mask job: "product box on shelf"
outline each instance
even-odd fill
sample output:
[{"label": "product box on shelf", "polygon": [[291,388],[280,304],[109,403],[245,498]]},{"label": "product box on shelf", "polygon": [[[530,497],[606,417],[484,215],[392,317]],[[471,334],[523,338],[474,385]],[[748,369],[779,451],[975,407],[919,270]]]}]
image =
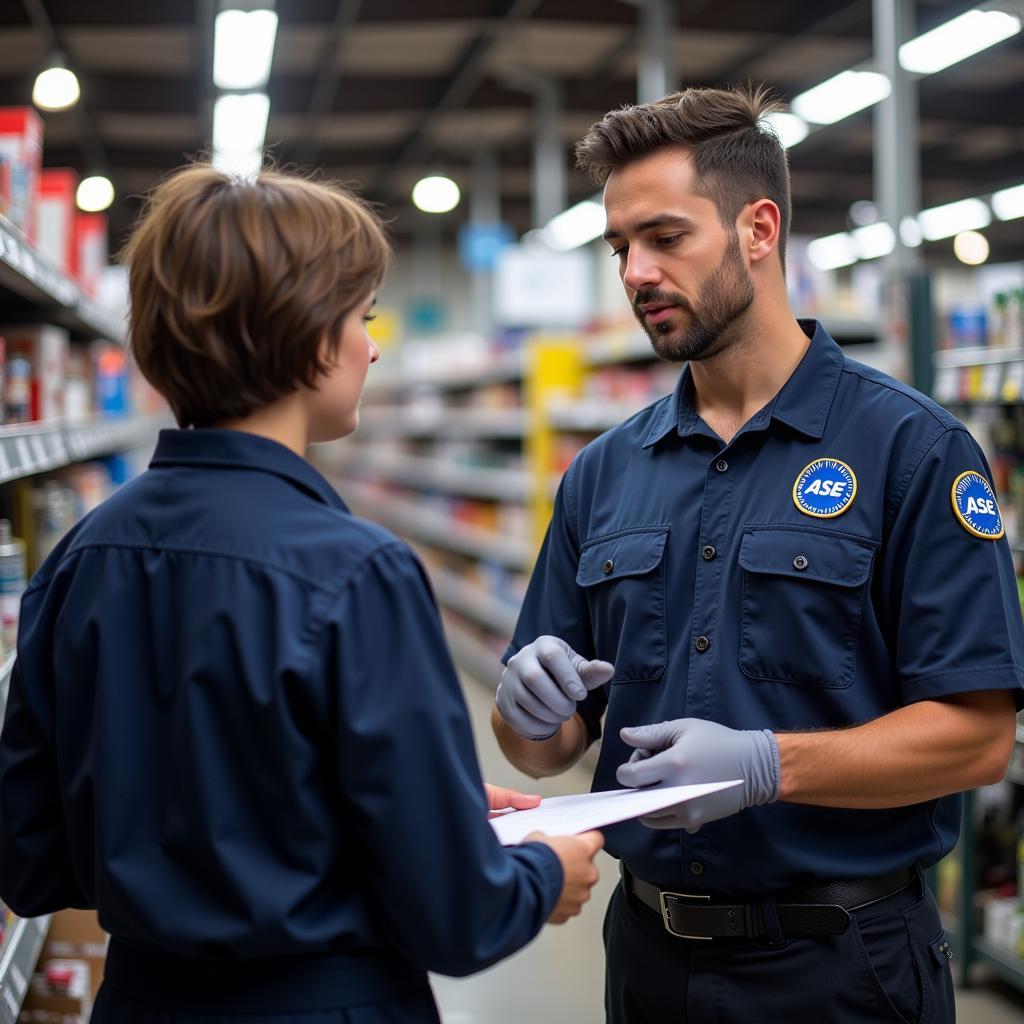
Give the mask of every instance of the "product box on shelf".
[{"label": "product box on shelf", "polygon": [[5,213],[8,219],[25,234],[30,241],[35,241],[35,208],[42,155],[43,123],[37,112],[30,107],[0,107],[0,157],[9,168],[9,203]]},{"label": "product box on shelf", "polygon": [[48,935],[41,954],[41,963],[70,959],[87,963],[90,973],[90,995],[94,997],[103,977],[108,940],[108,935],[100,928],[96,912],[87,910],[64,910],[53,915]]},{"label": "product box on shelf", "polygon": [[73,274],[76,261],[74,241],[75,201],[79,178],[77,172],[70,168],[48,168],[41,171],[35,216],[36,224],[35,236],[37,248],[68,274]]},{"label": "product box on shelf", "polygon": [[61,1020],[78,1017],[85,1021],[91,1012],[93,987],[89,964],[82,960],[72,959],[55,959],[40,962],[38,971],[33,977],[24,1001],[22,1012],[26,1019],[34,1021]]},{"label": "product box on shelf", "polygon": [[105,213],[85,213],[76,210],[73,225],[73,256],[72,271],[83,290],[90,298],[96,299],[99,295],[103,270],[107,263],[108,229],[107,217]]},{"label": "product box on shelf", "polygon": [[[63,394],[69,347],[69,333],[63,328],[43,323],[43,325],[14,325],[0,328],[0,333],[7,338],[8,378],[8,393],[15,382],[11,379],[17,369],[19,375],[24,372],[24,367],[15,364],[20,360],[27,361],[30,374],[28,412],[27,419],[33,421],[58,419],[64,414]],[[8,422],[20,422],[25,419],[9,403]]]}]

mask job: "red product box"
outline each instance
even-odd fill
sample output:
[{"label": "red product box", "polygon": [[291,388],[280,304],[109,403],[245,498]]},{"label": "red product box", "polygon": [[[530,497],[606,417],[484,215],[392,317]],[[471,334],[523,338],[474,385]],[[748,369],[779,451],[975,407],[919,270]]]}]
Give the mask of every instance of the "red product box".
[{"label": "red product box", "polygon": [[76,261],[74,227],[76,194],[79,178],[77,172],[69,168],[48,168],[41,171],[36,208],[36,232],[35,236],[37,248],[67,273],[73,273]]},{"label": "red product box", "polygon": [[99,294],[102,272],[107,263],[108,231],[107,217],[105,213],[86,213],[76,210],[74,218],[73,260],[71,267],[73,275],[77,278],[83,290],[90,298],[95,299]]},{"label": "red product box", "polygon": [[0,107],[0,158],[9,166],[10,184],[10,203],[4,215],[25,234],[30,242],[35,241],[35,207],[39,184],[42,154],[43,122],[33,107]]}]

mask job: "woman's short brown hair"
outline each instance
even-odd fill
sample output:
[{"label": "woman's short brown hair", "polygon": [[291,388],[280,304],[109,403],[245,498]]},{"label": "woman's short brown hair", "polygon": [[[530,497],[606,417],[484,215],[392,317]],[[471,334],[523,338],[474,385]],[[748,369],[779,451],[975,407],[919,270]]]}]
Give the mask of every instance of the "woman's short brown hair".
[{"label": "woman's short brown hair", "polygon": [[613,170],[665,147],[678,146],[691,153],[698,188],[716,204],[723,227],[732,230],[740,210],[748,203],[766,197],[777,205],[781,214],[779,257],[785,267],[785,250],[791,219],[790,176],[786,151],[764,117],[782,108],[765,87],[743,87],[732,89],[690,88],[657,101],[613,110],[593,126],[576,147],[577,166],[603,185]]},{"label": "woman's short brown hair", "polygon": [[131,352],[144,375],[168,401],[180,426],[206,426],[244,416],[303,385],[312,387],[327,367],[346,315],[381,283],[391,252],[379,218],[343,186],[316,182],[278,171],[264,170],[251,180],[237,179],[202,163],[179,170],[156,187],[148,197],[137,225],[121,256],[129,266]]}]

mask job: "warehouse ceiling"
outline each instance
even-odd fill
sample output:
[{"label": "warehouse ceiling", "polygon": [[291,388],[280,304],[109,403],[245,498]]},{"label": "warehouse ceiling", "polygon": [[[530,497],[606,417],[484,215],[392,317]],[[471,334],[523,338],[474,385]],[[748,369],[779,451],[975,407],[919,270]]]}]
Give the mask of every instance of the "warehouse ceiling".
[{"label": "warehouse ceiling", "polygon": [[[399,239],[412,233],[421,217],[408,200],[412,184],[426,171],[444,171],[469,189],[474,150],[489,147],[500,162],[501,217],[521,233],[530,228],[534,99],[522,86],[523,72],[556,81],[565,106],[561,119],[570,203],[594,193],[593,186],[571,168],[571,144],[608,109],[636,101],[640,9],[626,0],[277,0],[280,21],[269,89],[272,107],[266,140],[279,163],[321,167],[327,175],[357,182],[366,196],[387,204]],[[113,248],[122,240],[143,193],[166,171],[203,152],[210,140],[213,91],[211,76],[214,0],[1,0],[0,5],[0,105],[28,105],[35,76],[48,56],[44,17],[81,81],[82,102],[70,112],[45,114],[44,164],[90,172],[104,164],[119,194],[111,213]],[[785,100],[872,55],[871,0],[679,0],[671,49],[680,86],[766,82]],[[1024,180],[1024,33],[919,83],[923,207],[986,193]],[[794,231],[815,236],[847,229],[850,204],[873,196],[871,110],[819,130],[790,151],[794,197]],[[1024,258],[1019,220],[989,228],[993,259]],[[918,32],[945,21],[978,3],[917,0]],[[469,215],[466,201],[441,220],[451,231]]]}]

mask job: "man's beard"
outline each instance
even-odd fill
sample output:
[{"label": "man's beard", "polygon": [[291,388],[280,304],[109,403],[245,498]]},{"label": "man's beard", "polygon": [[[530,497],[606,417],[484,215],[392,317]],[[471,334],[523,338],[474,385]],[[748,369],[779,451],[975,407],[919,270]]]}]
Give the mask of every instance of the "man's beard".
[{"label": "man's beard", "polygon": [[[635,294],[633,305],[634,312],[648,337],[657,355],[668,361],[677,362],[702,359],[717,352],[716,344],[723,333],[749,309],[754,299],[754,288],[740,254],[738,235],[734,230],[720,264],[706,278],[700,290],[696,308],[679,294],[643,288]],[[659,324],[650,325],[639,306],[652,303],[663,303],[676,306],[689,313],[690,322],[685,328],[673,330],[671,319]]]}]

